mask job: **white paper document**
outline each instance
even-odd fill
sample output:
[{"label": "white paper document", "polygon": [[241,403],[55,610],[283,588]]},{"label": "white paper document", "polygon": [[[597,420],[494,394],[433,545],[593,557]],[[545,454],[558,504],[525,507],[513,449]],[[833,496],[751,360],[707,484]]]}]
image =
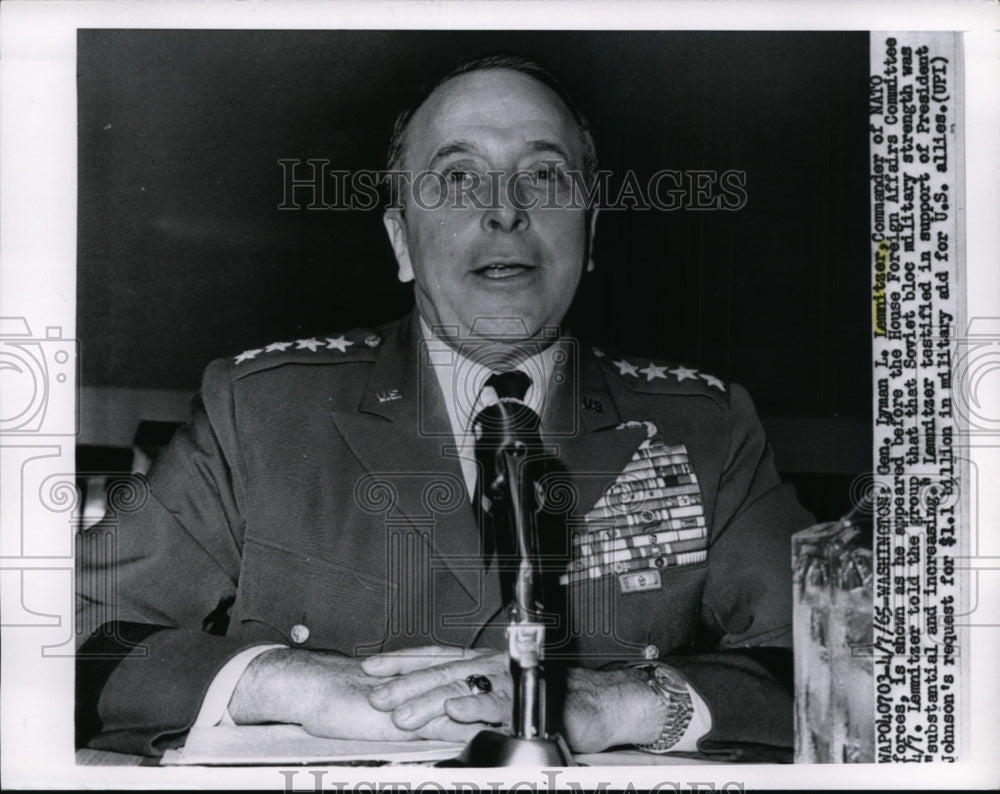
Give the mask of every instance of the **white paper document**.
[{"label": "white paper document", "polygon": [[[166,751],[159,764],[163,766],[181,766],[188,765],[217,766],[286,764],[349,764],[353,763],[426,764],[456,757],[465,746],[461,743],[428,740],[393,742],[330,739],[312,736],[296,725],[283,725],[198,727],[191,729],[185,747]],[[643,753],[635,749],[574,756],[575,762],[585,766],[685,765],[711,763],[707,760]]]},{"label": "white paper document", "polygon": [[312,736],[297,725],[221,726],[192,728],[183,748],[165,751],[160,765],[217,765],[374,762],[418,763],[435,761],[455,757],[462,751],[463,744],[441,741],[384,742],[330,739]]}]

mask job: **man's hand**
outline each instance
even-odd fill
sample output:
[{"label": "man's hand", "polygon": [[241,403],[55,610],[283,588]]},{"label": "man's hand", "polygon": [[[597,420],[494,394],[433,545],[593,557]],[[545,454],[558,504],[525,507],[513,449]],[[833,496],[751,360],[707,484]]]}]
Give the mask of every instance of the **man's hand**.
[{"label": "man's hand", "polygon": [[[481,651],[430,646],[373,656],[361,663],[363,671],[372,675],[392,677],[368,691],[368,701],[374,708],[391,716],[392,723],[400,730],[419,731],[445,718],[475,727],[474,733],[488,724],[509,725],[512,697],[508,654],[496,651]],[[597,752],[616,745],[652,743],[660,736],[666,709],[658,695],[631,670],[604,671],[575,668],[569,672],[563,722],[564,739],[575,752]],[[491,680],[492,692],[485,694],[472,694],[465,680],[470,675],[485,675]]]},{"label": "man's hand", "polygon": [[567,680],[566,702],[563,715],[564,738],[571,749],[578,753],[596,753],[613,746],[652,743],[659,737],[666,717],[666,707],[659,696],[631,670],[596,670],[584,668],[571,668]]},{"label": "man's hand", "polygon": [[300,724],[309,734],[333,738],[375,740],[441,739],[458,742],[467,741],[485,725],[462,724],[441,713],[410,727],[396,725],[388,712],[371,707],[368,696],[374,689],[395,684],[394,678],[367,674],[359,661],[335,653],[297,649],[274,649],[265,652],[253,660],[241,678],[229,704],[229,713],[236,724],[255,724],[270,722]]},{"label": "man's hand", "polygon": [[[388,653],[368,658],[361,663],[362,670],[373,676],[391,677],[368,692],[368,702],[376,709],[390,716],[394,725],[403,730],[418,731],[441,720],[475,727],[471,734],[490,725],[509,724],[512,687],[507,653],[501,652],[428,646]],[[492,691],[482,694],[473,694],[465,679],[471,675],[487,676]]]}]

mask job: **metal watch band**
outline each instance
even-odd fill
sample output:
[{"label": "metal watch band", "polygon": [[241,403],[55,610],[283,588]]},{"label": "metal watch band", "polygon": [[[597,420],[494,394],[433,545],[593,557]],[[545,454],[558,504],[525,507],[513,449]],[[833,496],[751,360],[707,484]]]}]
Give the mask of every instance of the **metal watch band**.
[{"label": "metal watch band", "polygon": [[636,745],[639,749],[654,753],[666,753],[678,743],[686,731],[693,717],[693,704],[686,683],[668,668],[657,664],[637,664],[634,669],[644,674],[647,685],[663,699],[667,707],[667,716],[659,737],[655,742],[645,745]]}]

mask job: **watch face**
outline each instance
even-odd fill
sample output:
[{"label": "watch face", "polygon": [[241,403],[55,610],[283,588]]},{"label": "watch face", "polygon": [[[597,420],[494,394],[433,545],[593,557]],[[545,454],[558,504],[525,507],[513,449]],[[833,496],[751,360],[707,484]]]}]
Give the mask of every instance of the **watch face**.
[{"label": "watch face", "polygon": [[652,665],[652,675],[661,686],[672,694],[682,695],[687,693],[687,688],[685,682],[680,678],[664,667],[657,665]]}]

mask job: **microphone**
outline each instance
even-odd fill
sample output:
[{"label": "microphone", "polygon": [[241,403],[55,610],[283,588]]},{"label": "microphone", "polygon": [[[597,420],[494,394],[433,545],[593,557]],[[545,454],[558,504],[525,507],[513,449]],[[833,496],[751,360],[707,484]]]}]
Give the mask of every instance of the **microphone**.
[{"label": "microphone", "polygon": [[527,444],[516,438],[502,447],[504,478],[508,489],[510,526],[518,561],[513,601],[510,606],[507,634],[512,676],[514,683],[514,698],[512,706],[512,728],[514,736],[525,739],[547,736],[544,661],[544,625],[541,617],[542,607],[539,589],[540,566],[536,516],[538,508],[538,483],[532,475]]},{"label": "microphone", "polygon": [[[511,676],[514,684],[510,735],[492,730],[480,731],[466,746],[456,760],[441,762],[439,766],[485,767],[530,765],[537,766],[569,766],[575,763],[562,737],[548,731],[544,661],[545,629],[542,616],[541,561],[537,515],[544,506],[543,490],[538,481],[542,472],[540,439],[536,431],[512,428],[502,436],[497,452],[497,478],[493,484],[493,493],[506,501],[506,532],[498,526],[498,538],[504,536],[505,551],[515,551],[514,555],[499,555],[502,592],[514,594],[509,606],[507,634]],[[513,583],[509,582],[512,561],[518,562]]]}]

